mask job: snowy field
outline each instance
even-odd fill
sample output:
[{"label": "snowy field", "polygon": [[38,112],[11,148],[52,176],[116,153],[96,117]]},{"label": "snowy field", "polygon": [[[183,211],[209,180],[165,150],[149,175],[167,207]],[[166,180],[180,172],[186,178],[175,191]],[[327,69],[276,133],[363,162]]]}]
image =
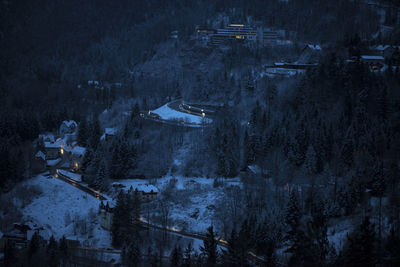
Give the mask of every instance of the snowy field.
[{"label": "snowy field", "polygon": [[[182,120],[185,122],[191,123],[200,124],[202,123],[203,119],[202,117],[186,113],[177,111],[169,107],[168,104],[166,104],[150,112],[157,114],[163,119],[166,120]],[[204,119],[207,123],[211,122],[211,119],[207,118]]]},{"label": "snowy field", "polygon": [[40,175],[27,181],[26,185],[36,185],[42,188],[43,193],[23,209],[24,221],[33,223],[43,227],[48,233],[58,239],[65,235],[66,238],[81,241],[81,244],[98,248],[111,248],[111,237],[109,232],[101,228],[97,212],[100,204],[97,199],[66,183],[55,178],[48,178]]}]

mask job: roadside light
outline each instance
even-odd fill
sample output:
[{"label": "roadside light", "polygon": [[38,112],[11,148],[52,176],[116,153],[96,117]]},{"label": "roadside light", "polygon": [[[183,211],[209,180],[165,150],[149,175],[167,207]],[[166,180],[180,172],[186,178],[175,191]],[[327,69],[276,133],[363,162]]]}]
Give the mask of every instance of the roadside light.
[{"label": "roadside light", "polygon": [[204,112],[203,108],[202,110],[201,108],[201,112]]},{"label": "roadside light", "polygon": [[201,114],[203,118],[205,117],[205,113],[203,111]]}]

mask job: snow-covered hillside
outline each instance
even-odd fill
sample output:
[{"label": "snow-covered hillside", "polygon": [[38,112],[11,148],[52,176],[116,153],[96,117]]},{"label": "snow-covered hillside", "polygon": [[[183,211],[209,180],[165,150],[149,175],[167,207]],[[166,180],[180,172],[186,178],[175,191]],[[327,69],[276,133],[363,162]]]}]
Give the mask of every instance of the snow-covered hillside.
[{"label": "snow-covered hillside", "polygon": [[99,200],[64,182],[55,178],[50,178],[40,175],[27,181],[27,185],[36,185],[41,187],[43,193],[23,209],[24,220],[38,225],[44,228],[49,235],[53,235],[57,239],[65,235],[66,238],[80,241],[84,244],[99,248],[106,248],[111,247],[111,236],[109,232],[101,228],[97,213],[99,206]]}]

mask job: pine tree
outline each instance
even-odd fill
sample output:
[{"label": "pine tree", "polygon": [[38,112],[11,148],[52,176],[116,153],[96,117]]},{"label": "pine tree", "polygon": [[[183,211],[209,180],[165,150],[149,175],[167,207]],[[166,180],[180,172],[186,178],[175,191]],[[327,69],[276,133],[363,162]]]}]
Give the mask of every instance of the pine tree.
[{"label": "pine tree", "polygon": [[129,245],[128,249],[126,252],[125,265],[130,267],[134,267],[139,266],[141,259],[141,253],[137,243],[135,240],[132,240]]},{"label": "pine tree", "polygon": [[286,234],[286,238],[285,238],[288,242],[289,248],[285,251],[291,253],[291,256],[289,262],[289,266],[317,266],[318,261],[318,257],[315,253],[316,249],[315,245],[310,237],[301,227],[300,218],[301,220],[301,215],[300,210],[298,206],[298,201],[296,195],[294,191],[291,191],[290,199],[286,211],[285,222],[289,229]]},{"label": "pine tree", "polygon": [[57,252],[58,246],[57,242],[52,235],[49,240],[49,242],[46,249],[47,262],[48,266],[58,266]]},{"label": "pine tree", "polygon": [[89,149],[86,149],[82,162],[80,169],[81,169],[85,174],[87,169],[94,157],[94,153],[92,149],[91,148],[87,148]]},{"label": "pine tree", "polygon": [[170,266],[173,267],[180,266],[180,265],[182,261],[182,252],[180,246],[176,246],[175,244],[173,251],[171,252],[170,259]]},{"label": "pine tree", "polygon": [[122,246],[123,240],[123,236],[124,220],[129,214],[127,213],[126,204],[126,199],[125,195],[122,190],[121,190],[119,194],[118,195],[116,205],[113,211],[113,220],[111,232],[112,232],[112,242],[113,246],[118,247]]},{"label": "pine tree", "polygon": [[62,258],[65,258],[68,254],[68,246],[65,236],[64,236],[60,239],[59,244],[59,250]]},{"label": "pine tree", "polygon": [[183,265],[184,267],[188,267],[192,266],[192,255],[194,251],[193,247],[191,242],[189,242],[186,249],[185,248],[184,254]]},{"label": "pine tree", "polygon": [[349,245],[347,251],[345,260],[346,266],[361,266],[365,267],[374,266],[375,257],[374,256],[375,229],[374,225],[370,223],[368,215],[359,227],[353,234],[353,236],[348,237]]},{"label": "pine tree", "polygon": [[249,224],[247,220],[244,220],[242,224],[237,238],[238,246],[238,252],[237,256],[239,261],[238,262],[240,266],[248,266],[247,257],[248,259],[248,252],[250,248],[250,246],[252,242],[252,235],[250,229],[250,225],[252,225],[251,220],[250,220]]},{"label": "pine tree", "polygon": [[203,242],[203,246],[199,248],[205,256],[206,260],[206,266],[208,267],[212,267],[217,265],[218,259],[217,242],[215,238],[215,234],[213,230],[213,226],[210,226],[207,230],[206,237]]},{"label": "pine tree", "polygon": [[388,237],[386,241],[386,245],[387,259],[388,266],[400,266],[400,253],[399,255],[400,247],[400,234],[398,230],[393,226],[392,227]]},{"label": "pine tree", "polygon": [[86,118],[82,118],[79,125],[78,130],[78,135],[77,140],[79,145],[86,147],[87,145],[88,135],[88,131]]},{"label": "pine tree", "polygon": [[277,260],[275,252],[276,248],[276,244],[274,243],[272,239],[268,239],[266,243],[265,249],[265,253],[264,257],[266,266],[273,267],[277,265]]},{"label": "pine tree", "polygon": [[223,250],[223,256],[222,254],[223,264],[226,266],[240,266],[239,264],[238,253],[239,255],[238,248],[238,244],[237,235],[235,229],[233,228],[231,235],[228,241],[228,246],[226,250]]},{"label": "pine tree", "polygon": [[40,247],[40,243],[41,239],[38,233],[36,232],[35,232],[32,237],[29,243],[28,254],[30,259],[37,251],[38,251]]},{"label": "pine tree", "polygon": [[100,141],[101,133],[100,123],[99,123],[98,119],[94,119],[91,124],[89,133],[90,132],[89,136],[88,141],[89,146],[94,150],[97,148]]},{"label": "pine tree", "polygon": [[341,158],[344,165],[350,167],[353,165],[354,159],[354,145],[352,140],[350,136],[349,138],[346,139],[342,148],[341,154]]},{"label": "pine tree", "polygon": [[316,153],[313,146],[311,144],[308,148],[306,155],[306,158],[304,164],[305,170],[308,175],[313,175],[317,173],[317,165],[318,161]]},{"label": "pine tree", "polygon": [[97,189],[98,189],[103,192],[108,190],[107,172],[106,165],[105,161],[103,159],[100,163],[99,168],[98,168],[94,183],[94,187]]},{"label": "pine tree", "polygon": [[314,240],[317,245],[319,256],[321,266],[326,264],[326,259],[328,255],[329,251],[329,243],[327,235],[327,217],[324,212],[324,207],[323,202],[319,202],[314,204],[311,210],[312,215],[311,230],[312,234],[311,238]]},{"label": "pine tree", "polygon": [[299,230],[301,215],[300,210],[298,204],[297,196],[294,190],[293,189],[290,193],[290,198],[286,209],[285,222],[289,229],[288,230],[286,235],[286,239],[289,243],[290,246],[287,251],[290,252],[294,249],[293,246],[295,246],[297,241],[296,239],[297,231]]}]

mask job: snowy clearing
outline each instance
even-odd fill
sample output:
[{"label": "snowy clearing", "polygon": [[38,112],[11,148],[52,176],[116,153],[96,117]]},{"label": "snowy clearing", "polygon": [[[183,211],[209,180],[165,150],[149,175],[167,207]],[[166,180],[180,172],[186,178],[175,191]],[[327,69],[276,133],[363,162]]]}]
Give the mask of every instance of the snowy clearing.
[{"label": "snowy clearing", "polygon": [[[169,107],[168,104],[166,104],[152,111],[151,112],[160,116],[162,118],[160,119],[169,120],[182,120],[185,122],[191,123],[200,124],[204,121],[202,117],[186,113],[177,111]],[[211,119],[207,118],[203,118],[206,123],[210,123]]]},{"label": "snowy clearing", "polygon": [[40,175],[27,181],[26,185],[36,185],[42,188],[43,193],[23,209],[24,219],[25,221],[34,223],[44,228],[57,239],[61,238],[64,234],[67,239],[79,240],[84,245],[99,248],[106,248],[111,247],[111,236],[109,232],[101,228],[97,214],[99,206],[99,201],[95,198],[68,184],[58,179],[49,179]]}]

